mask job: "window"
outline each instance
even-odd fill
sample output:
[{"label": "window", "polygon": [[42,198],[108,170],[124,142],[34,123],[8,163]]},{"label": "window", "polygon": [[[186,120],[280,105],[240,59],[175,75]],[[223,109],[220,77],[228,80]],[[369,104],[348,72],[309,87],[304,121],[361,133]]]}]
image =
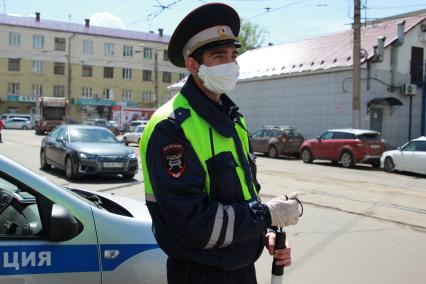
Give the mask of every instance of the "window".
[{"label": "window", "polygon": [[32,86],[32,95],[38,97],[44,96],[43,95],[43,85],[38,83],[33,83]]},{"label": "window", "polygon": [[113,90],[111,89],[106,88],[104,89],[103,90],[103,95],[104,99],[108,99],[112,100],[113,98]]},{"label": "window", "polygon": [[163,72],[163,82],[166,83],[171,83],[171,72]]},{"label": "window", "polygon": [[343,139],[356,139],[355,135],[351,133],[340,132],[336,132],[335,134],[334,132],[333,138],[334,140]]},{"label": "window", "polygon": [[152,59],[153,51],[153,49],[151,48],[144,48],[143,55],[144,59]]},{"label": "window", "polygon": [[63,51],[67,50],[66,49],[66,39],[64,38],[59,38],[55,37],[54,42],[54,50]]},{"label": "window", "polygon": [[151,91],[143,91],[142,97],[142,101],[147,102],[151,102],[153,101],[153,97]]},{"label": "window", "polygon": [[150,70],[143,70],[143,81],[152,81],[152,71]]},{"label": "window", "polygon": [[20,85],[19,83],[8,83],[8,95],[19,95]]},{"label": "window", "polygon": [[86,54],[93,54],[93,41],[89,40],[83,40],[83,53]]},{"label": "window", "polygon": [[58,62],[54,62],[54,74],[57,75],[64,75],[65,73],[65,63]]},{"label": "window", "polygon": [[332,132],[327,132],[325,133],[319,138],[327,140],[328,139],[332,139],[334,133]]},{"label": "window", "polygon": [[10,32],[9,35],[9,46],[12,47],[19,47],[20,45],[20,34],[15,32]]},{"label": "window", "polygon": [[181,80],[185,78],[186,77],[186,73],[179,73],[179,80]]},{"label": "window", "polygon": [[104,78],[113,78],[113,71],[114,71],[113,67],[104,67]]},{"label": "window", "polygon": [[253,133],[252,137],[263,137],[264,130],[260,130],[256,131],[255,133]]},{"label": "window", "polygon": [[56,97],[64,97],[64,86],[62,85],[54,85],[53,90],[53,96]]},{"label": "window", "polygon": [[132,57],[133,55],[133,46],[125,45],[123,47],[123,56],[126,57]]},{"label": "window", "polygon": [[19,72],[20,70],[20,59],[18,58],[9,58],[8,61],[8,71],[15,71]]},{"label": "window", "polygon": [[123,68],[122,73],[122,78],[126,80],[131,80],[132,78],[132,69],[130,68]]},{"label": "window", "polygon": [[92,87],[83,87],[82,90],[82,97],[85,98],[92,98]]},{"label": "window", "polygon": [[43,71],[43,61],[39,60],[33,60],[32,63],[32,69],[33,73],[42,73]]},{"label": "window", "polygon": [[169,61],[168,54],[167,50],[163,50],[163,61]]},{"label": "window", "polygon": [[38,49],[43,49],[44,47],[44,36],[38,35],[33,35],[33,48]]},{"label": "window", "polygon": [[112,43],[105,43],[104,46],[104,55],[107,56],[114,56],[114,44]]},{"label": "window", "polygon": [[93,66],[89,65],[83,65],[82,68],[82,77],[92,77]]},{"label": "window", "polygon": [[[26,243],[31,243],[30,239],[34,238],[41,234],[43,227],[40,216],[36,198],[28,186],[11,178],[7,174],[0,176],[0,195],[2,198],[2,229],[0,233],[1,238],[6,237],[6,241],[11,238],[16,239],[24,239]],[[26,261],[31,259],[31,253],[27,255]]]},{"label": "window", "polygon": [[124,89],[122,95],[122,101],[130,101],[131,99],[132,91],[127,89]]},{"label": "window", "polygon": [[411,53],[410,70],[410,74],[411,78],[410,82],[413,84],[418,84],[416,85],[421,86],[423,79],[423,75],[424,69],[423,71],[424,57],[424,48],[418,47],[411,47]]}]

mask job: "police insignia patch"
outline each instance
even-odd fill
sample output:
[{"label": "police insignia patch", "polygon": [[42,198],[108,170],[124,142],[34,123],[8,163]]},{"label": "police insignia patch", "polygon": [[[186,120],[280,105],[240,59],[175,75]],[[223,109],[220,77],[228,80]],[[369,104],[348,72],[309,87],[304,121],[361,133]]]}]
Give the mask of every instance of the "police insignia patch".
[{"label": "police insignia patch", "polygon": [[179,178],[184,172],[185,168],[185,158],[184,153],[183,146],[179,144],[172,144],[165,146],[163,149],[163,160],[168,174],[173,177],[175,178]]}]

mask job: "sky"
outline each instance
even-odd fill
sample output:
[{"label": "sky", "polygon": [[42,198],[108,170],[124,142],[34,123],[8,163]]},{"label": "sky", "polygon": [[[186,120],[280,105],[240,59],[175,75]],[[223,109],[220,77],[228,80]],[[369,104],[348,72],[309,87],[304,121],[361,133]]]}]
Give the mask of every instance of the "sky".
[{"label": "sky", "polygon": [[[178,24],[191,10],[206,3],[220,1],[193,0],[69,0],[60,1],[54,0],[0,0],[0,13],[24,16],[34,16],[35,12],[41,12],[41,18],[66,22],[83,23],[85,18],[90,18],[91,25],[96,25],[147,32],[151,31],[158,32],[159,27],[163,29],[165,35],[171,35]],[[242,19],[257,25],[266,30],[263,47],[270,43],[275,45],[292,42],[349,29],[353,20],[353,10],[354,0],[231,0],[229,1],[221,1],[233,7],[239,14]],[[363,21],[419,10],[426,9],[426,0],[361,0],[362,11],[361,16]]]}]

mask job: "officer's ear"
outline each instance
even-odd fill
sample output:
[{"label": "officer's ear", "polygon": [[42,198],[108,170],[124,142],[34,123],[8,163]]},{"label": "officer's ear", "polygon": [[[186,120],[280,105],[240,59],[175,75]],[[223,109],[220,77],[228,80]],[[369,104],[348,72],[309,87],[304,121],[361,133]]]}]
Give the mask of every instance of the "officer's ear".
[{"label": "officer's ear", "polygon": [[187,69],[190,73],[194,75],[198,74],[199,69],[200,65],[193,57],[188,57],[185,61],[185,65]]}]

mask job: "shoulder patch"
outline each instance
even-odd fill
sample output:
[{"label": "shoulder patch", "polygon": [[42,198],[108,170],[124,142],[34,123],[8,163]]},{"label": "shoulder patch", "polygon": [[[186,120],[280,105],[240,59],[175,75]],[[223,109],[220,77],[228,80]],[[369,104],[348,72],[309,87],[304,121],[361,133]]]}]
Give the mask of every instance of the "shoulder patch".
[{"label": "shoulder patch", "polygon": [[181,124],[187,119],[190,117],[190,110],[182,107],[180,107],[176,109],[169,115],[169,119],[171,119]]},{"label": "shoulder patch", "polygon": [[175,178],[177,178],[181,177],[185,170],[185,157],[183,145],[179,144],[169,144],[163,148],[163,159],[164,165],[166,170],[169,175]]}]

